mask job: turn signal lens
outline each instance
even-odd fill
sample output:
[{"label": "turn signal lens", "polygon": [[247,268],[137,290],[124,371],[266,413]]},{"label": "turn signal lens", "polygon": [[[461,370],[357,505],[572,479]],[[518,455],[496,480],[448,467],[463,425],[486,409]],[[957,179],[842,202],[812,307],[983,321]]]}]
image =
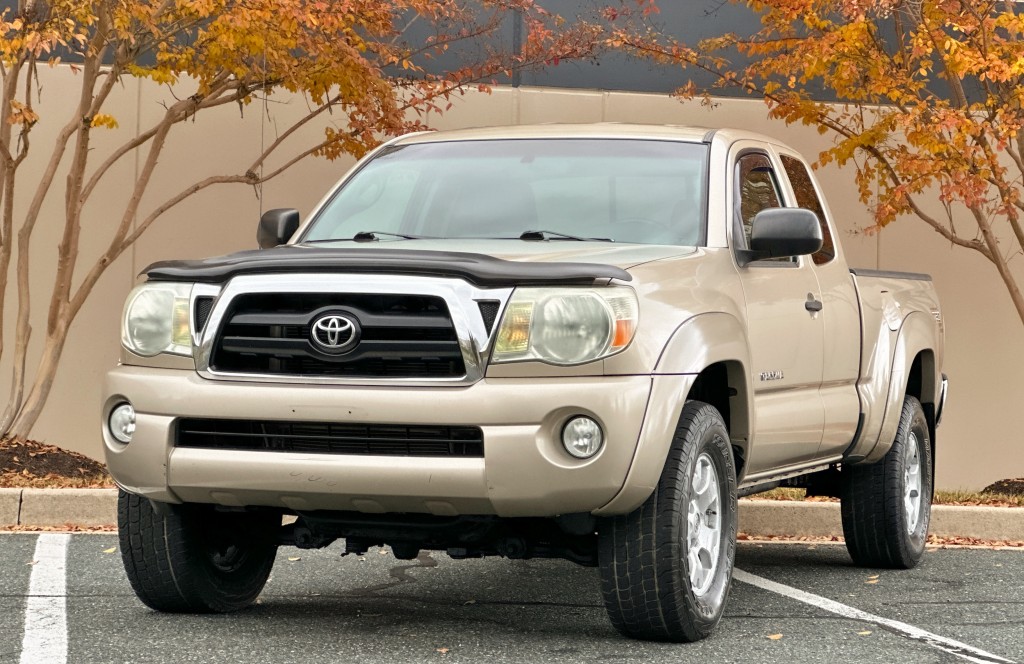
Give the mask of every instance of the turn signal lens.
[{"label": "turn signal lens", "polygon": [[635,320],[617,320],[611,345],[612,348],[619,349],[623,348],[629,344],[635,333]]},{"label": "turn signal lens", "polygon": [[511,354],[523,353],[528,350],[530,331],[534,306],[534,302],[512,302],[509,306],[505,314],[495,345],[496,353]]},{"label": "turn signal lens", "polygon": [[189,299],[179,298],[175,298],[172,322],[172,344],[178,346],[191,346],[191,338],[189,308]]}]

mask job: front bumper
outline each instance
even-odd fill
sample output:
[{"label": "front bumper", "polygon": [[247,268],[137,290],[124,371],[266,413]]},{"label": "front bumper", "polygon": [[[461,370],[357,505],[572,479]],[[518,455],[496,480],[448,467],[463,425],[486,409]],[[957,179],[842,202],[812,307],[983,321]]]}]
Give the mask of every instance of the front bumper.
[{"label": "front bumper", "polygon": [[[622,492],[641,439],[670,440],[675,423],[660,406],[647,411],[659,394],[686,394],[691,376],[610,376],[532,379],[485,379],[461,388],[329,386],[210,381],[191,371],[121,366],[108,374],[102,416],[107,462],[114,479],[127,490],[163,502],[197,502],[236,506],[263,505],[296,510],[350,510],[370,513],[409,512],[449,515],[550,516],[569,513],[599,511],[623,492],[631,497],[614,501],[614,512],[630,511],[643,491]],[[176,419],[184,417],[397,424],[476,425],[484,432],[484,458],[370,456],[175,448]],[[607,436],[603,449],[593,459],[577,460],[564,451],[560,441],[562,425],[571,417],[582,413],[599,420]],[[112,439],[105,424],[112,408],[127,399],[137,411],[136,430],[131,444],[123,445]]]}]

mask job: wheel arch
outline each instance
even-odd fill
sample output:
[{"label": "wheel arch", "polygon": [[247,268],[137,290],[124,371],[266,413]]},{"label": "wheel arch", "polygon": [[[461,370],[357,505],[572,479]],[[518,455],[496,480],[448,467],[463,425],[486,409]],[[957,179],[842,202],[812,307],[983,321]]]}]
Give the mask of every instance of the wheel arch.
[{"label": "wheel arch", "polygon": [[678,404],[677,415],[681,414],[683,405],[687,399],[698,399],[714,405],[722,415],[730,433],[738,475],[742,475],[754,422],[753,393],[749,370],[750,354],[746,331],[743,325],[734,315],[722,312],[709,312],[692,317],[681,324],[666,345],[657,364],[656,373],[672,373],[695,374],[696,378],[687,393]]},{"label": "wheel arch", "polygon": [[737,318],[725,313],[709,313],[692,317],[679,326],[662,352],[653,376],[652,395],[638,445],[622,488],[612,500],[594,513],[599,515],[626,514],[639,506],[653,491],[664,468],[686,401],[695,399],[709,403],[717,408],[725,421],[730,437],[738,479],[742,477],[753,423],[752,392],[749,375],[749,353],[745,333]]},{"label": "wheel arch", "polygon": [[896,340],[894,356],[882,423],[873,446],[863,457],[863,463],[872,463],[881,459],[889,450],[898,427],[904,399],[907,395],[914,396],[920,401],[925,412],[929,425],[933,462],[935,449],[935,411],[941,387],[941,379],[939,375],[935,347],[934,320],[922,312],[912,312],[904,320]]}]

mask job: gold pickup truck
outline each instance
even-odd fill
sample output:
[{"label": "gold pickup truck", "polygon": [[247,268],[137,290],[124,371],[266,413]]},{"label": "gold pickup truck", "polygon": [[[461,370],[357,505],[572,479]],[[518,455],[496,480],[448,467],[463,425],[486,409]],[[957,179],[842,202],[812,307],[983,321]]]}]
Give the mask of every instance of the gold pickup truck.
[{"label": "gold pickup truck", "polygon": [[360,161],[302,223],[296,210],[272,209],[259,220],[259,249],[201,261],[170,261],[150,265],[124,307],[121,363],[107,377],[101,418],[108,465],[120,488],[119,525],[124,566],[138,598],[156,610],[178,612],[232,611],[252,604],[266,582],[279,545],[321,548],[343,538],[346,554],[386,545],[401,560],[439,549],[453,557],[562,558],[598,568],[611,623],[628,637],[688,642],[708,636],[722,615],[732,576],[739,497],[783,485],[840,498],[847,547],[856,564],[909,569],[924,554],[933,484],[935,434],[945,399],[942,314],[929,276],[848,268],[822,193],[801,155],[770,138],[741,131],[626,125],[547,125],[414,134],[389,141]]}]

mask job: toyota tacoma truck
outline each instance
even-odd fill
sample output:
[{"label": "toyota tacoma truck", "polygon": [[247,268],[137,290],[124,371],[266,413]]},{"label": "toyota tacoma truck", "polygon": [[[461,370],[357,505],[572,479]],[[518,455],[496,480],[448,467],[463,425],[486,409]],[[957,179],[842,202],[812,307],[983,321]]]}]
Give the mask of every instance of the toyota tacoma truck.
[{"label": "toyota tacoma truck", "polygon": [[800,154],[771,138],[736,130],[600,124],[494,128],[407,135],[387,142],[357,163],[303,222],[295,209],[271,209],[259,219],[258,249],[206,260],[159,262],[147,268],[124,306],[120,364],[107,375],[101,418],[108,466],[119,487],[120,546],[129,582],[143,603],[160,612],[227,612],[253,604],[268,579],[279,545],[319,549],[342,539],[345,554],[385,545],[400,560],[442,550],[452,557],[561,558],[599,569],[604,600],[613,626],[631,638],[689,642],[708,636],[722,615],[731,582],[737,534],[737,498],[783,485],[840,498],[846,546],[856,565],[910,569],[924,554],[933,485],[936,431],[945,398],[942,313],[929,276],[848,268],[820,187]]}]

